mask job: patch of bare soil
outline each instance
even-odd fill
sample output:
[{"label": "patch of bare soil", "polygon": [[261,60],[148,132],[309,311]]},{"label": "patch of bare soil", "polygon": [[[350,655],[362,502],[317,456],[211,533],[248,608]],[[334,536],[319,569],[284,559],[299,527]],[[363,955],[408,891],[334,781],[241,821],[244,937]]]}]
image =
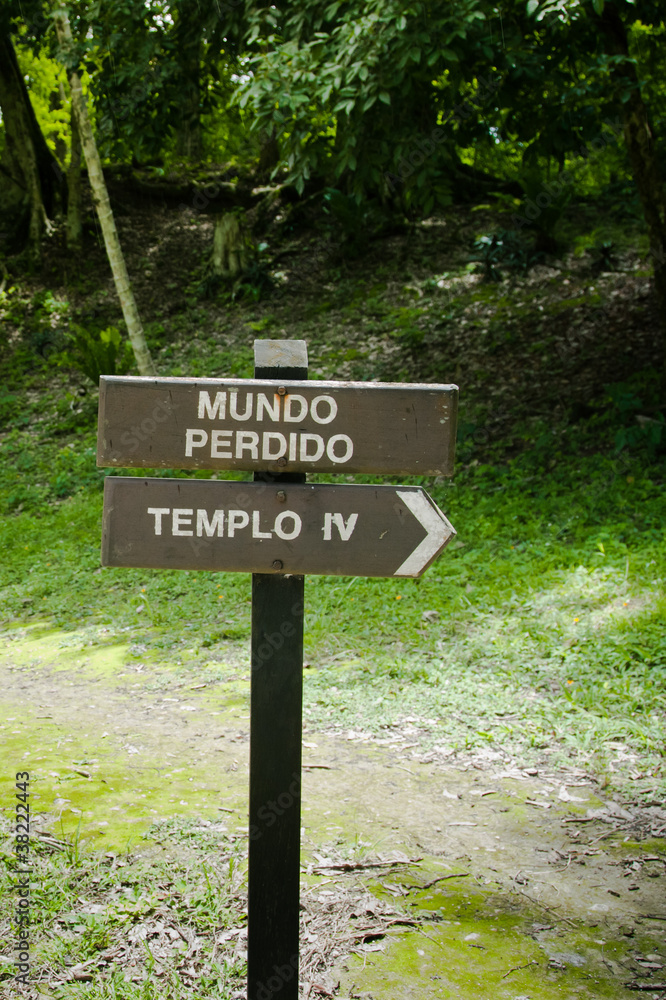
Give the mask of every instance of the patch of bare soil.
[{"label": "patch of bare soil", "polygon": [[[393,935],[410,929],[433,936],[445,925],[459,923],[469,903],[469,887],[483,893],[484,905],[530,915],[530,927],[540,926],[547,969],[570,968],[581,932],[593,928],[597,939],[624,941],[623,960],[604,967],[623,997],[625,989],[661,993],[666,963],[663,934],[666,911],[666,811],[661,803],[641,804],[606,798],[594,777],[581,771],[526,769],[502,752],[480,752],[453,761],[379,747],[369,734],[335,734],[310,730],[304,733],[302,932],[304,996],[335,996],[346,956],[382,952]],[[244,854],[249,734],[247,717],[238,714],[215,684],[182,686],[173,674],[156,689],[131,668],[111,677],[92,677],[85,664],[67,668],[43,660],[21,663],[6,652],[0,665],[3,714],[14,725],[16,766],[28,766],[16,752],[30,749],[30,771],[39,772],[43,746],[38,722],[48,712],[50,731],[58,731],[59,776],[91,783],[113,773],[116,790],[138,784],[149,789],[143,800],[144,831],[155,820],[166,819],[164,791],[171,781],[191,782],[205,775],[214,785],[205,801],[181,801],[180,816],[195,819],[194,827],[208,838],[205,852],[214,873],[227,869],[230,857]],[[139,982],[147,970],[146,941],[157,964],[180,948],[181,966],[195,982],[212,947],[216,961],[224,956],[229,968],[244,958],[245,900],[241,878],[235,882],[235,918],[206,941],[173,912],[170,886],[164,886],[162,907],[147,914],[138,909],[129,933],[96,953],[83,967],[42,970],[47,982],[87,981],[115,966]],[[53,805],[47,806],[48,775],[43,775],[39,827],[47,845],[60,849]],[[167,826],[147,854],[162,849],[164,857],[175,857],[183,842]],[[82,816],[87,825],[114,818],[102,797]],[[107,905],[103,893],[79,902],[83,909]],[[85,747],[85,762],[72,761],[68,742]],[[431,995],[417,977],[417,997]],[[222,812],[223,822],[207,819],[206,813]],[[111,851],[110,864],[128,864]],[[65,786],[53,784],[57,804]],[[438,893],[439,907],[427,902]],[[392,949],[384,957],[390,968]]]}]

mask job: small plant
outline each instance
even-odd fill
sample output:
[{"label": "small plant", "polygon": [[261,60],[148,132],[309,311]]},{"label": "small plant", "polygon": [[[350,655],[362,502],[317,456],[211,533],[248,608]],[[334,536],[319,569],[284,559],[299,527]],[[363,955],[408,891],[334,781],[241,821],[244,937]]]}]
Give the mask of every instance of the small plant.
[{"label": "small plant", "polygon": [[0,392],[0,428],[7,426],[17,418],[21,412],[22,408],[22,401],[20,397],[3,389]]},{"label": "small plant", "polygon": [[238,280],[234,284],[231,294],[232,301],[246,300],[257,302],[266,297],[275,286],[266,261],[256,257]]},{"label": "small plant", "polygon": [[196,294],[200,299],[207,300],[212,300],[216,297],[223,287],[225,283],[225,279],[221,276],[216,274],[211,270],[207,269],[203,276],[197,284],[195,290]]},{"label": "small plant", "polygon": [[587,248],[587,251],[592,258],[592,267],[594,271],[598,273],[611,272],[617,270],[618,263],[616,254],[617,250],[616,244],[611,240],[604,240],[593,245]]},{"label": "small plant", "polygon": [[615,437],[616,450],[619,452],[626,448],[634,448],[646,445],[650,457],[654,457],[666,439],[666,419],[663,413],[659,413],[656,417],[650,417],[640,414],[635,417],[636,423],[632,426],[626,426],[619,429]]},{"label": "small plant", "polygon": [[417,307],[402,307],[392,311],[391,317],[395,324],[395,328],[392,332],[392,336],[408,351],[416,355],[422,347],[427,331],[417,324],[423,320],[423,311]]},{"label": "small plant", "polygon": [[46,360],[52,355],[61,351],[65,344],[65,337],[62,330],[62,324],[66,323],[69,310],[69,303],[65,300],[59,299],[47,290],[34,294],[26,316],[20,322],[24,341],[30,349]]},{"label": "small plant", "polygon": [[[227,276],[215,273],[210,264],[205,267],[203,275],[195,286],[195,294],[202,299],[213,300],[220,294],[231,299],[231,301],[246,300],[257,302],[269,295],[274,285],[268,261],[262,255],[268,248],[267,243],[260,243],[256,250],[254,257],[234,280]],[[231,290],[228,289],[232,281]]]},{"label": "small plant", "polygon": [[557,247],[555,232],[562,219],[573,194],[573,187],[564,185],[552,185],[543,176],[534,163],[534,149],[531,156],[528,152],[525,162],[527,168],[521,180],[524,194],[519,211],[520,216],[530,222],[530,227],[536,234],[536,248],[553,253]]},{"label": "small plant", "polygon": [[85,926],[80,938],[78,946],[80,950],[81,955],[87,957],[93,957],[99,952],[109,947],[110,941],[109,928],[107,923],[102,920],[101,921],[96,914],[90,916],[85,921]]},{"label": "small plant", "polygon": [[620,425],[615,434],[615,446],[618,453],[626,449],[646,448],[650,458],[654,458],[666,441],[666,419],[662,411],[653,407],[646,407],[650,411],[654,411],[654,416],[639,412],[645,409],[644,401],[630,384],[618,383],[606,387],[612,406],[611,414]]},{"label": "small plant", "polygon": [[354,259],[363,253],[371,236],[379,230],[386,221],[376,206],[366,202],[359,204],[355,198],[335,188],[328,188],[323,194],[323,210],[330,220],[331,228],[342,234],[345,256]]},{"label": "small plant", "polygon": [[98,332],[89,331],[73,323],[70,327],[69,338],[70,346],[65,355],[65,362],[79,370],[97,386],[101,375],[115,375],[124,374],[129,370],[133,356],[131,346],[125,341],[117,328],[112,326]]},{"label": "small plant", "polygon": [[502,268],[524,274],[533,266],[543,260],[543,253],[535,250],[527,244],[512,230],[501,230],[496,233],[478,237],[472,247],[471,261],[476,261],[485,281],[499,281],[503,278]]}]

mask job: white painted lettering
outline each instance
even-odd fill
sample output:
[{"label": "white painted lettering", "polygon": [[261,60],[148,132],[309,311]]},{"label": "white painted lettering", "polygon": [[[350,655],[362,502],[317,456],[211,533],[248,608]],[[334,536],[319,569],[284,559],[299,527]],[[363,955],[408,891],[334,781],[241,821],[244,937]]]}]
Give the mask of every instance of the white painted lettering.
[{"label": "white painted lettering", "polygon": [[[331,437],[327,443],[326,452],[330,461],[340,464],[349,461],[353,454],[353,443],[349,435],[339,434]],[[339,442],[344,443],[345,449],[345,453],[339,456],[335,454],[335,445]]]},{"label": "white painted lettering", "polygon": [[[302,528],[302,522],[300,517],[297,513],[288,510],[280,513],[275,520],[274,529],[276,535],[283,540],[291,540],[299,536]],[[293,520],[293,527],[290,531],[284,528],[283,525],[285,520]]]},{"label": "white painted lettering", "polygon": [[[300,461],[310,461],[314,462],[319,460],[324,453],[325,447],[324,441],[319,435],[309,434],[301,434],[300,441]],[[314,445],[314,453],[308,453],[308,445]]]},{"label": "white painted lettering", "polygon": [[[283,434],[276,432],[264,432],[262,446],[262,460],[275,460],[285,455],[287,448],[287,441]],[[272,442],[277,442],[277,451],[270,450]]]},{"label": "white painted lettering", "polygon": [[208,435],[206,431],[198,429],[186,429],[186,444],[185,453],[186,457],[192,457],[193,453],[193,448],[197,448],[204,447],[208,440]]},{"label": "white painted lettering", "polygon": [[193,536],[193,530],[186,530],[191,528],[191,519],[194,512],[193,509],[182,509],[174,508],[172,512],[172,536]]},{"label": "white painted lettering", "polygon": [[345,523],[344,516],[340,513],[324,513],[323,541],[332,540],[332,528],[334,524],[337,529],[342,541],[348,541],[354,530],[359,517],[358,513],[351,513]]},{"label": "white painted lettering", "polygon": [[353,456],[354,446],[352,439],[347,434],[336,434],[329,438],[316,434],[299,431],[287,434],[275,431],[264,431],[225,429],[213,429],[209,432],[198,427],[185,430],[185,457],[195,456],[201,462],[205,456],[218,460],[257,461],[273,462],[285,457],[291,462],[318,463],[327,457],[330,462],[340,465],[347,463]]},{"label": "white painted lettering", "polygon": [[[283,416],[284,421],[289,422],[298,422],[306,416],[308,411],[308,404],[306,399],[302,396],[298,394],[293,394],[286,397]],[[297,413],[292,412],[293,405],[299,408]]]},{"label": "white painted lettering", "polygon": [[227,523],[227,533],[229,538],[234,537],[236,530],[240,530],[246,527],[249,523],[249,514],[244,510],[228,510]]},{"label": "white painted lettering", "polygon": [[264,411],[268,414],[273,422],[278,422],[280,418],[280,396],[274,393],[272,405],[267,395],[263,393],[258,393],[257,400],[256,418],[258,422],[263,419]]},{"label": "white painted lettering", "polygon": [[159,537],[162,533],[162,516],[170,514],[170,508],[147,508],[147,513],[155,516],[154,534]]},{"label": "white painted lettering", "polygon": [[358,518],[358,513],[351,513],[345,523],[343,515],[339,513],[335,513],[333,516],[333,521],[339,532],[342,541],[348,541],[350,538],[355,528]]},{"label": "white painted lettering", "polygon": [[253,409],[253,394],[249,392],[246,393],[245,407],[245,411],[242,415],[238,411],[238,397],[239,393],[236,391],[230,391],[230,415],[232,419],[243,421],[251,418]]},{"label": "white painted lettering", "polygon": [[216,532],[218,537],[223,537],[224,533],[224,510],[214,510],[211,522],[209,521],[207,511],[203,509],[197,509],[196,530],[197,537],[201,537],[204,533],[208,537],[213,537]]},{"label": "white painted lettering", "polygon": [[231,450],[230,452],[231,443],[230,439],[233,432],[230,430],[213,430],[211,438],[211,457],[216,458],[233,458]]},{"label": "white painted lettering", "polygon": [[[327,395],[321,395],[315,397],[312,401],[310,411],[312,419],[319,424],[328,424],[336,417],[338,410],[337,403],[334,397]],[[322,416],[318,411],[320,404],[324,404],[324,407],[328,407],[328,411]]]},{"label": "white painted lettering", "polygon": [[207,417],[212,420],[217,418],[224,421],[226,413],[226,391],[217,392],[213,403],[211,403],[210,394],[206,391],[200,391],[199,395],[198,414],[198,419],[204,419]]},{"label": "white painted lettering", "polygon": [[236,444],[235,455],[236,459],[242,459],[244,451],[249,451],[251,460],[258,460],[258,447],[259,437],[258,433],[253,431],[243,432],[236,432]]},{"label": "white painted lettering", "polygon": [[252,534],[253,538],[263,539],[272,537],[272,531],[264,532],[260,530],[260,522],[261,512],[254,510],[252,518],[253,527]]}]

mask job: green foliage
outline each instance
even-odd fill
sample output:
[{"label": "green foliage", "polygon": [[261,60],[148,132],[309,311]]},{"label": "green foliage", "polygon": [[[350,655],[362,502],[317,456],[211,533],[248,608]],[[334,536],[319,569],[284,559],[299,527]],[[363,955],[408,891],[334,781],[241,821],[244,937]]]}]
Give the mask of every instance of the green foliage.
[{"label": "green foliage", "polygon": [[[29,428],[8,432],[3,441],[4,462],[0,468],[0,513],[27,511],[43,514],[63,499],[82,489],[101,486],[104,474],[95,468],[95,453],[92,437],[63,445],[51,446],[46,454],[42,442]],[[65,398],[63,408],[69,417],[74,416],[69,406],[78,406],[78,398],[69,393],[69,399]],[[67,421],[64,413],[62,423]]]},{"label": "green foliage", "polygon": [[268,297],[275,285],[271,272],[270,265],[265,253],[269,245],[261,242],[255,250],[248,242],[248,253],[252,254],[250,262],[239,276],[232,279],[213,273],[210,263],[206,265],[203,275],[194,285],[194,292],[197,297],[204,300],[214,300],[219,297],[231,302],[258,302]]},{"label": "green foliage", "polygon": [[[0,371],[3,381],[12,387],[12,394],[39,377],[56,363],[66,341],[65,333],[69,319],[69,302],[44,288],[32,294],[16,285],[0,292]],[[19,423],[24,420],[25,406],[17,416]],[[7,406],[12,405],[8,399]]]},{"label": "green foliage", "polygon": [[573,190],[570,184],[558,180],[551,184],[543,176],[538,169],[532,168],[526,170],[521,179],[525,195],[521,202],[517,219],[524,225],[525,220],[529,220],[529,225],[538,232],[551,250],[556,247],[555,236],[557,228],[573,195]]},{"label": "green foliage", "polygon": [[0,392],[0,429],[4,428],[14,423],[21,413],[22,407],[22,399],[18,395],[8,392],[4,388]]},{"label": "green foliage", "polygon": [[[653,415],[649,415],[644,412],[646,408],[642,398],[638,395],[636,386],[626,383],[619,383],[607,387],[608,396],[621,424],[615,435],[615,443],[618,453],[626,448],[635,449],[644,447],[652,458],[666,446],[666,418],[662,409],[652,406],[646,407]],[[645,385],[649,395],[654,398],[654,386]]]},{"label": "green foliage", "polygon": [[122,336],[117,327],[110,326],[100,331],[87,329],[76,324],[70,324],[68,336],[69,348],[64,356],[64,363],[76,368],[97,387],[101,375],[116,375],[125,374],[132,367],[133,355],[131,345]]},{"label": "green foliage", "polygon": [[500,230],[492,234],[479,236],[474,242],[470,259],[479,263],[481,271],[486,281],[499,281],[503,277],[502,269],[525,274],[529,268],[542,261],[544,256],[542,252],[537,251],[513,230]]},{"label": "green foliage", "polygon": [[231,300],[257,302],[269,296],[274,284],[268,262],[256,255],[244,272],[234,283],[231,293]]},{"label": "green foliage", "polygon": [[23,310],[17,302],[18,308],[16,318],[21,327],[23,340],[33,351],[46,360],[62,349],[65,343],[65,331],[69,315],[69,304],[66,299],[59,298],[48,289],[44,289],[34,294],[28,308]]},{"label": "green foliage", "polygon": [[375,201],[361,200],[336,188],[327,188],[323,195],[323,208],[332,237],[341,241],[344,255],[352,260],[361,255],[367,247],[370,240],[380,234],[387,222],[387,212]]},{"label": "green foliage", "polygon": [[231,106],[234,74],[238,71],[236,43],[239,35],[240,6],[230,4],[224,13],[214,5],[203,8],[190,0],[173,0],[166,15],[160,6],[129,2],[114,2],[86,9],[87,55],[95,67],[92,83],[98,119],[100,143],[104,153],[112,159],[135,158],[143,162],[160,156],[173,163],[189,158],[197,162],[202,151],[228,161],[239,154],[246,157],[256,149],[249,143],[239,109]]},{"label": "green foliage", "polygon": [[[307,658],[317,669],[306,677],[306,707],[311,724],[328,725],[340,718],[343,725],[373,729],[395,724],[405,715],[436,719],[430,737],[468,748],[494,740],[527,761],[546,743],[561,756],[586,764],[605,757],[608,738],[621,738],[656,770],[664,744],[663,709],[666,688],[665,633],[661,579],[665,576],[663,464],[644,438],[614,457],[591,454],[584,430],[578,425],[557,441],[543,428],[535,430],[529,450],[510,463],[460,466],[453,484],[429,485],[429,491],[458,529],[458,539],[422,580],[308,579]],[[202,655],[250,635],[249,581],[241,575],[135,570],[97,570],[100,508],[93,447],[42,453],[40,466],[20,463],[28,437],[25,433],[8,441],[24,482],[46,483],[77,475],[85,491],[50,508],[46,501],[0,522],[0,539],[5,557],[0,573],[0,607],[6,620],[48,619],[62,626],[80,628],[85,621],[101,623],[124,642],[133,641],[150,650],[192,648],[194,621]],[[628,414],[636,412],[629,388],[611,393]]]},{"label": "green foliage", "polygon": [[[306,688],[309,717],[326,724],[343,713],[343,727],[390,728],[406,715],[428,719],[433,741],[461,747],[482,745],[487,739],[524,758],[526,744],[582,759],[605,758],[607,739],[619,738],[642,750],[654,774],[660,773],[666,689],[666,637],[660,581],[666,568],[660,487],[663,465],[647,470],[644,456],[617,460],[558,457],[559,469],[545,471],[553,450],[543,447],[504,468],[481,466],[435,495],[459,531],[457,546],[420,581],[395,583],[388,591],[386,582],[342,581],[330,588],[317,581],[317,598],[324,602],[316,622],[330,631],[326,641],[337,662],[315,674]],[[383,621],[384,634],[394,652],[363,654],[372,647],[372,616]],[[521,708],[518,689],[532,692]]]},{"label": "green foliage", "polygon": [[69,90],[64,69],[44,51],[36,52],[19,44],[16,49],[19,62],[30,93],[31,103],[44,137],[59,163],[64,166],[70,143],[70,111]]},{"label": "green foliage", "polygon": [[417,355],[422,348],[426,333],[423,323],[423,315],[420,309],[413,307],[402,307],[393,311],[387,319],[394,324],[393,335],[397,341],[407,352],[413,356]]},{"label": "green foliage", "polygon": [[[302,193],[309,176],[323,177],[360,201],[368,195],[392,198],[398,181],[404,203],[428,211],[450,191],[443,178],[452,158],[445,131],[431,135],[438,124],[438,111],[444,109],[444,81],[459,80],[467,49],[484,14],[476,0],[461,0],[443,8],[407,5],[401,1],[360,0],[352,4],[309,2],[280,12],[254,7],[249,13],[249,45],[259,49],[252,61],[252,73],[240,84],[239,105],[253,108],[256,128],[268,133],[276,132],[281,142],[281,161],[288,169],[288,180]],[[440,90],[433,89],[433,80],[441,80]]]},{"label": "green foliage", "polygon": [[616,271],[617,263],[617,245],[611,240],[603,240],[595,244],[589,248],[589,252],[592,258],[592,265],[595,270],[602,273]]},{"label": "green foliage", "polygon": [[363,238],[363,234],[367,232],[363,211],[356,200],[334,188],[330,188],[325,191],[323,198],[324,202],[324,211],[338,224],[346,239],[353,243],[357,243]]}]

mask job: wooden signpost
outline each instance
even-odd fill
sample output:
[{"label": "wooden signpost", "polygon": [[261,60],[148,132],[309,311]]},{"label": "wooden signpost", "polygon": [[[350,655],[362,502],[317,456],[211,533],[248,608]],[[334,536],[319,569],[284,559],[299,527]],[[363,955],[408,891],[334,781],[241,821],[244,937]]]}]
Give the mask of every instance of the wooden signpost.
[{"label": "wooden signpost", "polygon": [[105,486],[102,564],[116,566],[247,572],[274,572],[355,576],[420,576],[455,532],[447,520],[420,487],[243,483],[224,481],[108,477]]},{"label": "wooden signpost", "polygon": [[[457,387],[449,385],[425,385],[302,381],[285,375],[274,379],[236,380],[102,377],[100,388],[100,417],[98,429],[98,463],[105,466],[268,471],[278,474],[291,472],[452,475],[457,407]],[[261,368],[276,373],[280,368]]]},{"label": "wooden signpost", "polygon": [[419,577],[456,533],[446,518],[420,486],[307,485],[305,472],[451,475],[453,468],[457,405],[457,386],[324,382],[307,382],[307,349],[304,341],[256,341],[254,380],[170,379],[101,377],[97,456],[99,466],[234,469],[254,471],[254,482],[108,477],[105,484],[102,565],[252,572],[252,594],[248,915],[248,1000],[298,1000],[300,828],[304,574]]}]

